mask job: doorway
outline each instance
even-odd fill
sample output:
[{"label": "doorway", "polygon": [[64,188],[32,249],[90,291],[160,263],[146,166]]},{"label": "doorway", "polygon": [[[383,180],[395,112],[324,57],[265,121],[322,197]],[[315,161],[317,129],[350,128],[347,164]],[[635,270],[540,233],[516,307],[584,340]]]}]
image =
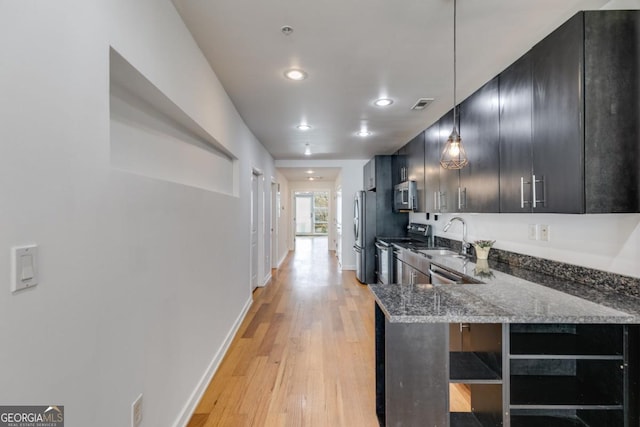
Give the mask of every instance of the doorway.
[{"label": "doorway", "polygon": [[253,170],[251,178],[251,210],[250,233],[250,286],[252,293],[258,286],[260,252],[259,250],[260,246],[259,244],[260,240],[259,219],[261,214],[260,209],[259,186],[260,171]]}]

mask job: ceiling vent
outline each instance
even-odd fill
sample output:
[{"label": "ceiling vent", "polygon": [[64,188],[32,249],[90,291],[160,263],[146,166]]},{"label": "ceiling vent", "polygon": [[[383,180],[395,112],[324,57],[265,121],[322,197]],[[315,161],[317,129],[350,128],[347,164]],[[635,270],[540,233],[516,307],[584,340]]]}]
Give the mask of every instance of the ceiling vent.
[{"label": "ceiling vent", "polygon": [[411,109],[414,110],[422,110],[424,109],[431,104],[434,100],[434,98],[420,98],[416,102]]}]

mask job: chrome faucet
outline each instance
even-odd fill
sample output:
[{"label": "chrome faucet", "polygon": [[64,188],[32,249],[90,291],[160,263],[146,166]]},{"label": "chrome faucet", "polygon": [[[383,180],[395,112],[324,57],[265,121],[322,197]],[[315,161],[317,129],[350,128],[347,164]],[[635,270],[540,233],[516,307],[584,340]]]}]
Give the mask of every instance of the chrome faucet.
[{"label": "chrome faucet", "polygon": [[460,217],[452,217],[444,227],[443,230],[446,233],[451,226],[454,220],[461,221],[463,228],[462,244],[461,255],[468,255],[468,249],[470,248],[470,244],[467,241],[467,229],[466,222]]}]

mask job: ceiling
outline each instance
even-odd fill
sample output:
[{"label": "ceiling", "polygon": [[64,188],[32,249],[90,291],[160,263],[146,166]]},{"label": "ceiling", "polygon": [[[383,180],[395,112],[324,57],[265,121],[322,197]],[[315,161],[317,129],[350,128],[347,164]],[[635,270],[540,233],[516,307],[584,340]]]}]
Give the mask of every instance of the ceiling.
[{"label": "ceiling", "polygon": [[[247,125],[275,159],[367,159],[377,154],[391,154],[449,110],[453,102],[453,0],[447,0],[259,0],[172,0]],[[602,8],[607,0],[457,0],[457,27],[457,100],[464,99],[514,61],[541,39],[579,10]],[[309,77],[302,81],[287,80],[282,73],[290,67],[304,68]],[[423,111],[411,111],[411,107],[421,97],[435,98],[434,102]],[[395,102],[387,108],[374,107],[373,101],[379,97],[389,97]],[[295,127],[304,121],[313,127],[304,133]],[[355,133],[363,127],[372,133],[369,137],[359,137]],[[285,36],[280,29],[287,24],[294,32]],[[310,146],[312,156],[304,156],[306,143]]]},{"label": "ceiling", "polygon": [[[342,168],[322,167],[310,167],[306,168],[292,167],[279,167],[278,170],[289,182],[306,181],[335,181]],[[314,178],[311,180],[308,178]]]}]

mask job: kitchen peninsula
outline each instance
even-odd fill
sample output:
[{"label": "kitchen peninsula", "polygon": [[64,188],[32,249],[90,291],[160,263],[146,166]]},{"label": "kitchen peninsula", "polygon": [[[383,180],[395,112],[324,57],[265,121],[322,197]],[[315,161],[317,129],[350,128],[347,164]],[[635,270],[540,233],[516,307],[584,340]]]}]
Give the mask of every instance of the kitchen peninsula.
[{"label": "kitchen peninsula", "polygon": [[[429,256],[431,264],[483,283],[446,285],[416,284],[370,285],[376,301],[376,383],[377,409],[381,425],[462,426],[625,426],[638,424],[638,327],[640,320],[640,301],[635,297],[571,282],[492,260],[487,263],[451,256]],[[472,413],[449,413],[449,386],[452,382],[466,384],[470,387]]]}]

